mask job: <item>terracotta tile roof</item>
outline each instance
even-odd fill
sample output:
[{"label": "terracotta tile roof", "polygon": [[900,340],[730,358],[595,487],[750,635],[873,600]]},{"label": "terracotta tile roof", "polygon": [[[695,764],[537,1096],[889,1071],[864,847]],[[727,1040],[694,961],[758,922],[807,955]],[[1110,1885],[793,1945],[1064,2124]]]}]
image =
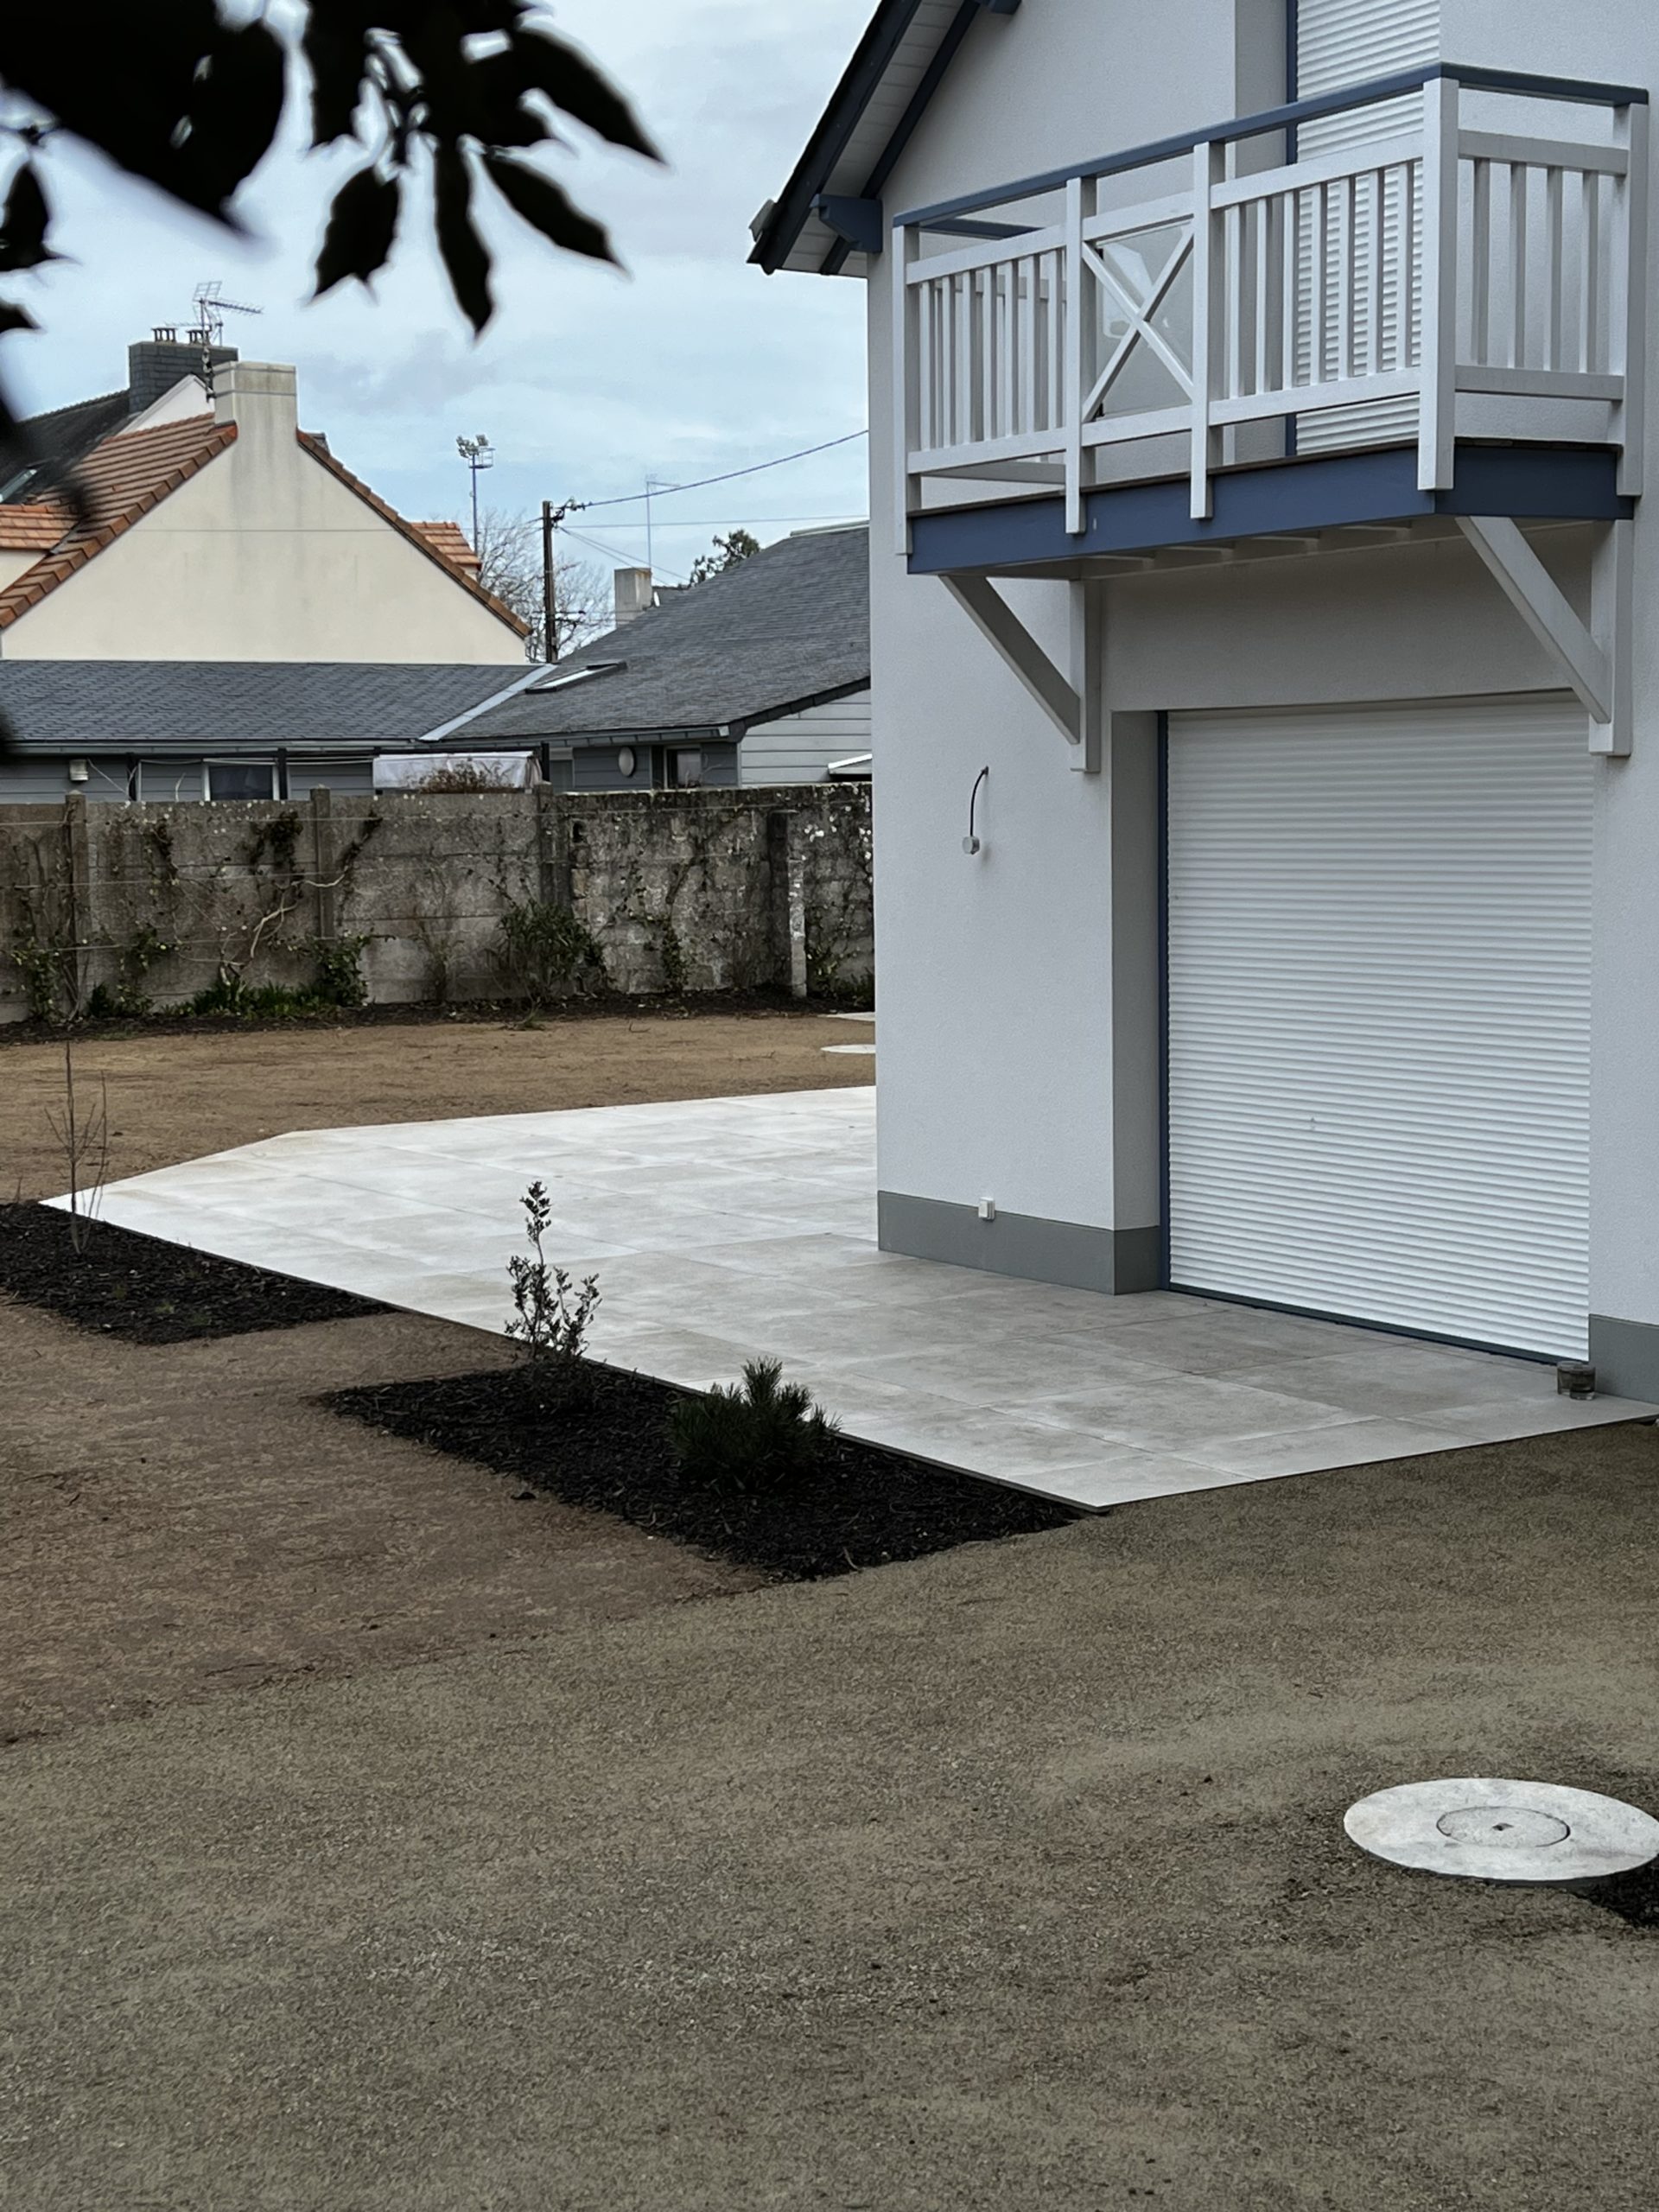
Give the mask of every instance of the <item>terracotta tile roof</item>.
[{"label": "terracotta tile roof", "polygon": [[77,475],[88,503],[87,520],[78,526],[67,517],[67,535],[60,530],[54,549],[0,591],[0,631],[11,625],[231,445],[236,438],[236,427],[206,415],[108,437],[81,461]]},{"label": "terracotta tile roof", "polygon": [[452,520],[440,519],[415,522],[412,526],[428,542],[431,548],[455,567],[476,578],[480,569],[479,556],[460,525]]},{"label": "terracotta tile roof", "polygon": [[62,540],[72,518],[67,510],[53,502],[0,505],[0,551],[49,552]]},{"label": "terracotta tile roof", "polygon": [[404,537],[442,568],[454,580],[521,637],[528,636],[531,626],[461,569],[423,533],[437,525],[414,524],[398,513],[334,457],[321,437],[302,430],[298,433],[300,442],[308,452]]}]

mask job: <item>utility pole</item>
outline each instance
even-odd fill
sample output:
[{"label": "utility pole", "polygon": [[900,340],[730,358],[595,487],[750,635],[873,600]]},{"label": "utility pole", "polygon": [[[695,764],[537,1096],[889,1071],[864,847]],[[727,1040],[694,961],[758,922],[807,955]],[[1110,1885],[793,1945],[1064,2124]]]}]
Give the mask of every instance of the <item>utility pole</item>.
[{"label": "utility pole", "polygon": [[586,503],[569,499],[556,505],[545,499],[542,503],[543,644],[543,658],[549,664],[557,660],[557,602],[555,532],[568,513],[581,511]]},{"label": "utility pole", "polygon": [[554,542],[555,524],[553,503],[544,499],[541,506],[543,560],[543,660],[551,664],[556,658],[556,591]]}]

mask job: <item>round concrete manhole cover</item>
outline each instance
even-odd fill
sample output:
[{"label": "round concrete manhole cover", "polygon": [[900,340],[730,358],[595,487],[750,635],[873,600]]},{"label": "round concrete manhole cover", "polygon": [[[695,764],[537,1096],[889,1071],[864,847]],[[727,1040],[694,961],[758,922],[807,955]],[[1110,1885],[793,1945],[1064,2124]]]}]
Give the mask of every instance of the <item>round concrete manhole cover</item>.
[{"label": "round concrete manhole cover", "polygon": [[1344,1821],[1348,1836],[1365,1852],[1402,1866],[1476,1879],[1532,1883],[1587,1881],[1637,1870],[1659,1857],[1659,1822],[1638,1808],[1605,1796],[1559,1785],[1491,1778],[1461,1778],[1403,1785],[1379,1792],[1351,1806]]}]

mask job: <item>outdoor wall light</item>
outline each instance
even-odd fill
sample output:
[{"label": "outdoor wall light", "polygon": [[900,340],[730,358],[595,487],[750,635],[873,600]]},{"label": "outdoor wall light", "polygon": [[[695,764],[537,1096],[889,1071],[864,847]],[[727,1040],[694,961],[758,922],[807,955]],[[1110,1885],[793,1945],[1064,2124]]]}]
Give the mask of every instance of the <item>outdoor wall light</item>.
[{"label": "outdoor wall light", "polygon": [[618,751],[617,762],[619,772],[625,778],[631,779],[633,775],[638,764],[634,748],[630,746],[624,746]]},{"label": "outdoor wall light", "polygon": [[976,807],[980,791],[988,780],[989,770],[988,766],[981,771],[974,785],[970,798],[969,833],[963,842],[963,851],[969,856],[977,855],[982,851],[982,842],[976,833]]}]

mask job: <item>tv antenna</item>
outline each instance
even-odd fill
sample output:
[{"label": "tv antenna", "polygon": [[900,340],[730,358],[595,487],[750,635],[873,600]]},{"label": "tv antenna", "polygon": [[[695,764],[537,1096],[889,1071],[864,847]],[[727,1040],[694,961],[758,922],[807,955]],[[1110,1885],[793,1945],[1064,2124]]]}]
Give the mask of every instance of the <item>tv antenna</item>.
[{"label": "tv antenna", "polygon": [[[198,350],[200,362],[195,372],[207,396],[213,398],[214,389],[214,351],[223,346],[226,314],[257,315],[264,311],[259,306],[224,299],[221,280],[210,280],[199,283],[193,296],[194,321],[184,332],[184,342]],[[156,337],[172,339],[175,334],[174,329],[157,327]]]}]

